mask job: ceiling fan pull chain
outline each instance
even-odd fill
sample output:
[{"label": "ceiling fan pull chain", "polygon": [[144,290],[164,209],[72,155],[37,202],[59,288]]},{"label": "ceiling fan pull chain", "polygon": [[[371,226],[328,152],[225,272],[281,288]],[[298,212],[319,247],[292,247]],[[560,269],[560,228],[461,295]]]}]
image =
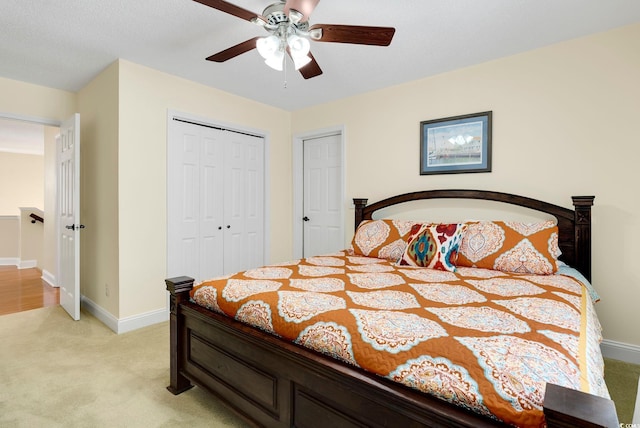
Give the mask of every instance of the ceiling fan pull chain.
[{"label": "ceiling fan pull chain", "polygon": [[286,57],[283,62],[284,62],[283,66],[284,76],[283,88],[286,89],[287,89],[287,62]]}]

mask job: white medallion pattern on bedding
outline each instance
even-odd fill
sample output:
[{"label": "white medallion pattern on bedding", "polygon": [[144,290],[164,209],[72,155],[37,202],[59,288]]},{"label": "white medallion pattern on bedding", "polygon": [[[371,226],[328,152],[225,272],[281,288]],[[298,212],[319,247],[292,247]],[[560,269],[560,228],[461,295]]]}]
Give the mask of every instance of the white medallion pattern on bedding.
[{"label": "white medallion pattern on bedding", "polygon": [[194,288],[190,296],[198,304],[296,343],[489,417],[514,425],[543,426],[542,404],[545,386],[548,382],[608,397],[603,378],[603,363],[599,348],[601,334],[588,287],[571,276],[522,274],[463,267],[454,272],[399,266],[392,261],[341,252],[333,255],[293,261],[204,282]]},{"label": "white medallion pattern on bedding", "polygon": [[466,223],[467,229],[462,240],[456,266],[476,267],[506,272],[538,274],[552,274],[558,270],[558,258],[561,253],[558,245],[558,228],[554,221],[531,223],[494,221],[479,221]]},{"label": "white medallion pattern on bedding", "polygon": [[412,226],[417,222],[388,219],[382,219],[380,220],[366,220],[361,223],[354,234],[351,251],[357,254],[385,259],[395,261],[399,260],[402,256],[407,246],[407,241],[403,238],[410,233]]}]

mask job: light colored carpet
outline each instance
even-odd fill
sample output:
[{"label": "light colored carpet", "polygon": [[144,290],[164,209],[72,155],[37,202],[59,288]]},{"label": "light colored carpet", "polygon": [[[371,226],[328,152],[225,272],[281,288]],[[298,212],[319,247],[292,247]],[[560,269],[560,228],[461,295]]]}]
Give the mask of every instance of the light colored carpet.
[{"label": "light colored carpet", "polygon": [[610,395],[616,406],[618,417],[620,423],[628,424],[632,423],[638,386],[638,382],[640,375],[640,365],[609,359],[605,359],[605,381],[609,389]]},{"label": "light colored carpet", "polygon": [[166,390],[169,380],[169,326],[167,322],[120,335],[115,334],[92,316],[83,312],[81,321],[73,322],[60,306],[0,316],[0,427],[173,427],[178,426],[201,427],[240,427],[247,426],[234,414],[215,401],[211,395],[196,387],[176,397]]}]

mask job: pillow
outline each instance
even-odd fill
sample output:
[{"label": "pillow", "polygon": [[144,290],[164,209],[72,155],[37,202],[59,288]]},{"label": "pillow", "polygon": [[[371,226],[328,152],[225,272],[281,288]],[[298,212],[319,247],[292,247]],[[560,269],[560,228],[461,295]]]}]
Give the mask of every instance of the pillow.
[{"label": "pillow", "polygon": [[466,225],[467,224],[434,224],[414,225],[409,236],[408,243],[403,255],[399,262],[400,265],[418,266],[447,271],[455,272],[459,248]]},{"label": "pillow", "polygon": [[554,221],[535,223],[491,221],[469,223],[462,240],[457,265],[461,266],[491,269],[506,272],[537,274],[545,275],[555,273],[558,269],[558,259],[560,252],[558,245],[558,228]]},{"label": "pillow", "polygon": [[379,220],[366,220],[362,221],[355,232],[350,251],[354,254],[385,259],[395,262],[397,262],[403,254],[407,244],[405,238],[409,233],[415,221],[383,219]]}]

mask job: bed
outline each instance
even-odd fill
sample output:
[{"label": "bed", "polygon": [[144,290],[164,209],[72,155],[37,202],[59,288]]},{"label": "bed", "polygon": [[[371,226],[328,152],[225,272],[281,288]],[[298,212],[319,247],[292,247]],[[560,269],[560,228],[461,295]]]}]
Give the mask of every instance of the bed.
[{"label": "bed", "polygon": [[[615,410],[602,379],[599,328],[592,305],[595,293],[587,288],[591,275],[591,196],[572,197],[574,210],[517,195],[477,190],[430,190],[391,197],[367,206],[367,199],[354,199],[356,236],[352,248],[343,252],[268,266],[196,285],[189,276],[166,279],[170,300],[170,391],[176,395],[196,385],[210,391],[248,421],[259,426],[325,427],[330,426],[409,426],[473,427],[517,425],[528,426],[618,426]],[[369,247],[377,248],[363,232],[374,227],[397,227],[397,232],[411,244],[435,230],[449,234],[450,226],[373,219],[376,212],[411,201],[434,199],[479,199],[523,207],[555,217],[558,226],[547,240],[550,253],[559,253],[560,275],[533,275],[529,272],[486,269],[469,254],[475,241],[462,241],[462,235],[488,227],[485,221],[461,225],[456,248],[466,248],[467,266],[449,266],[447,257],[434,269],[413,266],[410,252],[388,245],[384,250],[368,254]],[[539,365],[555,381],[532,387],[528,372]],[[509,368],[495,366],[496,359],[487,354],[513,350]],[[561,285],[546,289],[547,277],[562,277]],[[535,340],[514,338],[506,333],[535,334]],[[552,312],[555,306],[567,307],[572,317]],[[420,325],[420,335],[405,332],[408,325]],[[400,333],[400,339],[387,337],[384,326]],[[506,403],[522,411],[501,414]],[[472,359],[472,366],[462,367],[457,358]],[[467,300],[462,304],[448,301],[453,294]],[[523,351],[516,351],[515,341],[527,342]],[[495,322],[485,322],[487,315],[501,314]],[[523,390],[535,395],[539,403],[522,394]],[[408,266],[398,266],[396,256],[407,261]],[[321,318],[336,313],[339,321]],[[346,300],[356,302],[356,307],[345,307]],[[370,363],[382,366],[378,375]],[[543,335],[552,342],[537,343]],[[549,363],[552,353],[560,362]],[[277,327],[278,317],[288,321]],[[436,377],[420,377],[425,372]],[[479,331],[476,338],[468,332]]]}]

